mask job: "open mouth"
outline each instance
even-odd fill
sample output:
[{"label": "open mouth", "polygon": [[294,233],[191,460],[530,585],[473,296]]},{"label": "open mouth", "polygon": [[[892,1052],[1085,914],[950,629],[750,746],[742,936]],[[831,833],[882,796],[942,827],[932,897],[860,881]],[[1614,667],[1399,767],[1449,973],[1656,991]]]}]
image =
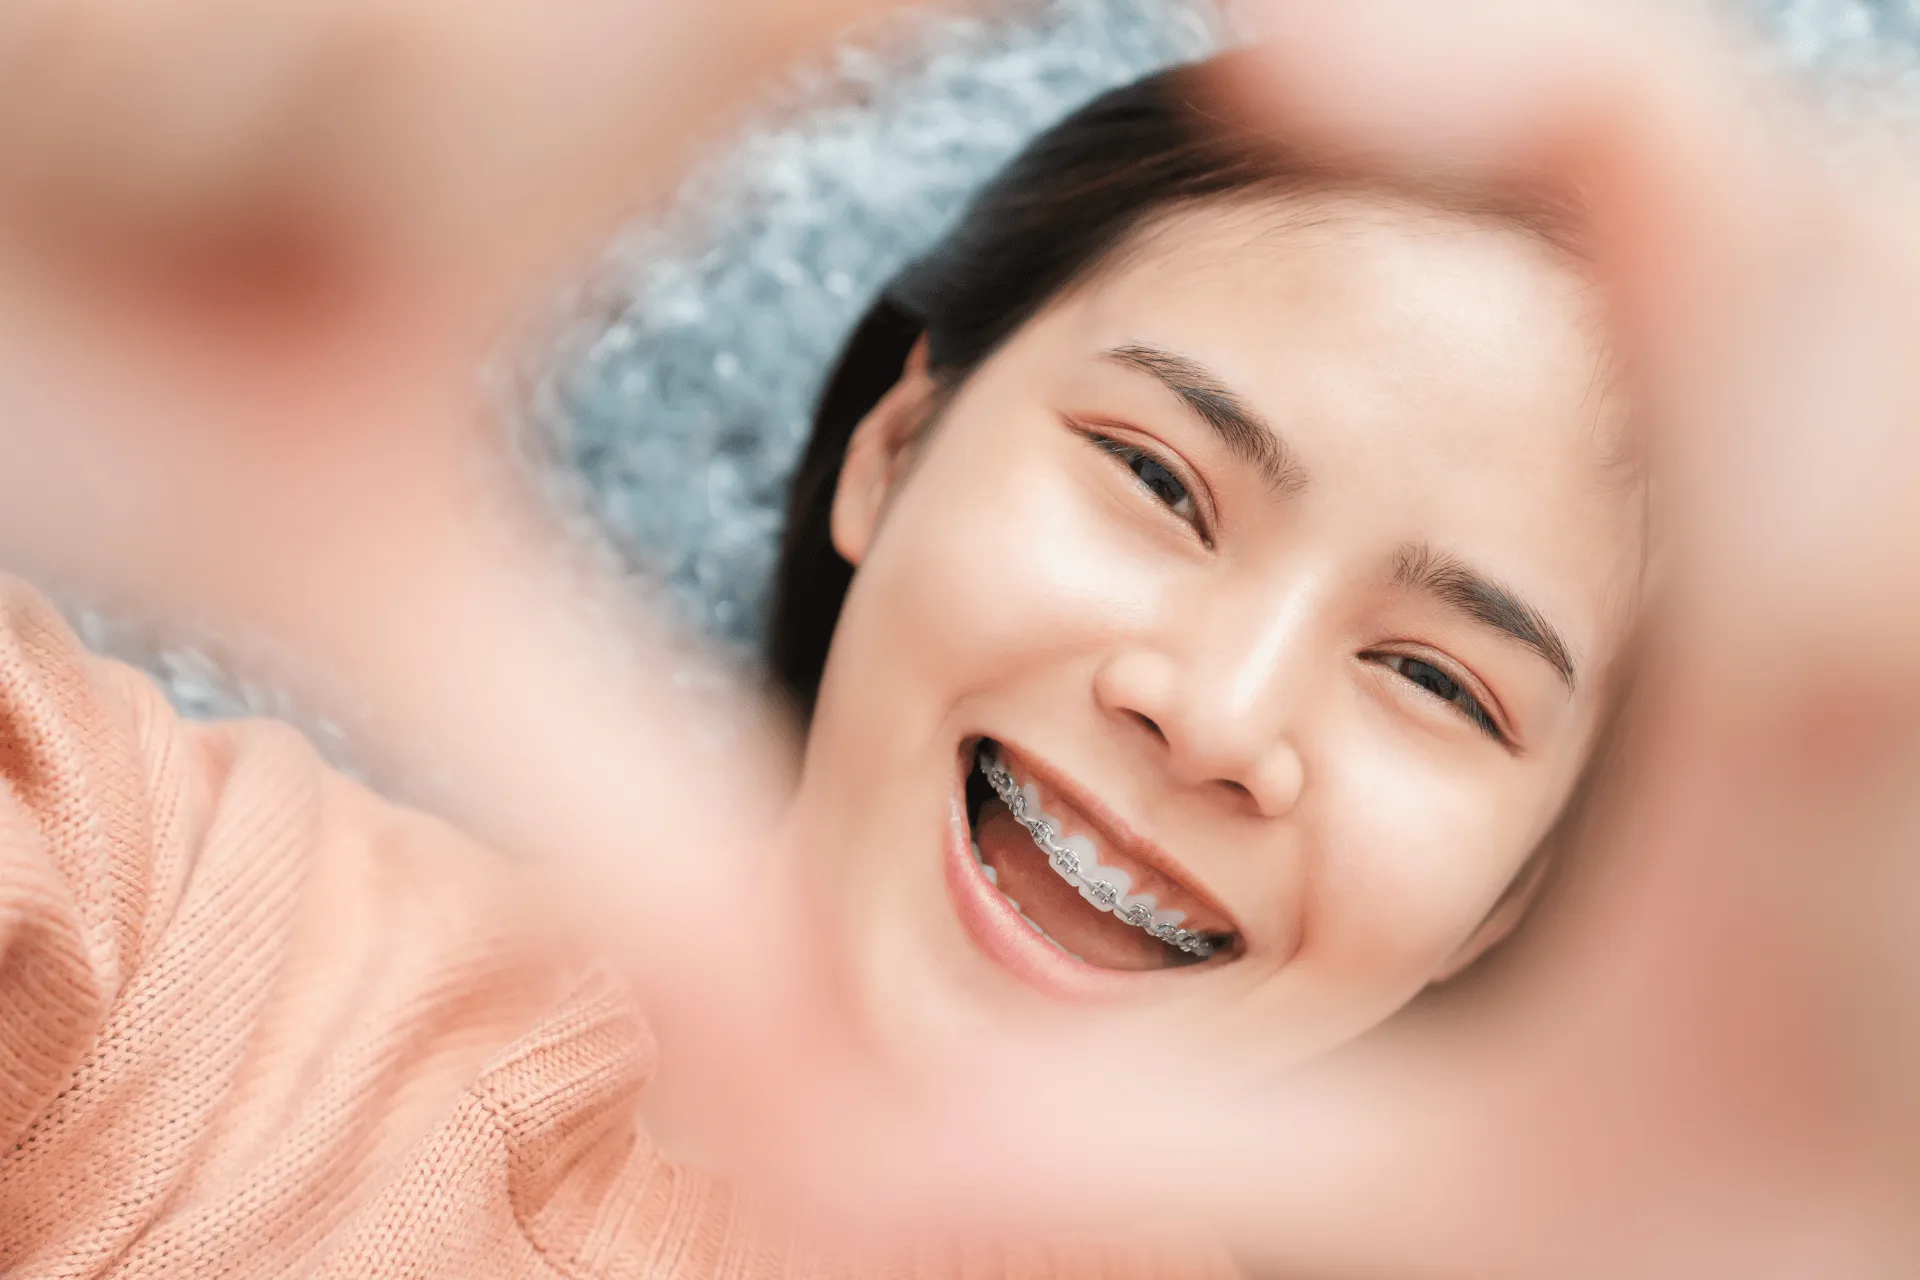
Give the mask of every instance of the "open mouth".
[{"label": "open mouth", "polygon": [[1001,897],[1035,939],[1078,964],[1104,970],[1148,971],[1225,963],[1240,951],[1239,933],[1225,913],[1182,877],[1180,869],[1162,851],[1102,820],[1092,799],[1068,795],[1069,783],[1046,775],[1000,743],[981,739],[967,755],[966,811],[971,856],[988,892]]}]

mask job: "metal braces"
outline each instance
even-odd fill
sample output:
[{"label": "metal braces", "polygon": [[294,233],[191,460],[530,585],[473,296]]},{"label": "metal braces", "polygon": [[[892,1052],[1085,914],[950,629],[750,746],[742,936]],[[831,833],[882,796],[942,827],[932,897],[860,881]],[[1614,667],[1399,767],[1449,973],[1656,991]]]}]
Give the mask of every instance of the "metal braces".
[{"label": "metal braces", "polygon": [[1029,817],[1025,795],[1012,775],[990,753],[983,751],[978,758],[979,768],[993,790],[1042,851],[1057,874],[1099,901],[1116,919],[1145,931],[1166,945],[1201,959],[1213,956],[1218,946],[1211,936],[1166,923],[1154,924],[1152,911],[1140,903],[1120,907],[1118,890],[1105,881],[1080,879],[1080,855],[1060,843],[1052,823],[1037,815]]}]

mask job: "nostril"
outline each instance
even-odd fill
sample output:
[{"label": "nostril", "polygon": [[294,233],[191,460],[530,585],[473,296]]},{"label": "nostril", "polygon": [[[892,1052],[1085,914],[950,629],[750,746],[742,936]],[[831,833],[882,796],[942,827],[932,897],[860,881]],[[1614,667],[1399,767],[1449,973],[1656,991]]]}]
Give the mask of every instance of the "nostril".
[{"label": "nostril", "polygon": [[1219,785],[1238,796],[1244,798],[1251,798],[1252,794],[1249,788],[1242,784],[1231,779],[1217,779]]},{"label": "nostril", "polygon": [[1130,712],[1134,719],[1155,738],[1164,745],[1167,741],[1165,733],[1155,721],[1149,717],[1138,712]]}]

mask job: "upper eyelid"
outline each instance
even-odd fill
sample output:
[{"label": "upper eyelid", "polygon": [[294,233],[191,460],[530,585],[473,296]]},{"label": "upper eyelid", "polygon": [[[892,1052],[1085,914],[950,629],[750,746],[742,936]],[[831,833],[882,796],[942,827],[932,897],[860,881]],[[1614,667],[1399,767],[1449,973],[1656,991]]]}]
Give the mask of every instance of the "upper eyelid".
[{"label": "upper eyelid", "polygon": [[1137,437],[1149,434],[1130,424],[1110,419],[1086,418],[1069,414],[1064,417],[1070,426],[1085,436],[1106,438],[1123,447],[1137,450],[1172,470],[1195,498],[1201,536],[1211,547],[1218,519],[1218,506],[1210,486],[1200,472],[1177,451],[1163,444],[1154,445],[1141,442]]},{"label": "upper eyelid", "polygon": [[[1494,727],[1496,740],[1511,751],[1520,751],[1520,742],[1512,726],[1513,722],[1504,705],[1488,684],[1463,663],[1428,646],[1420,646],[1421,652],[1410,652],[1405,649],[1378,647],[1368,650],[1369,654],[1407,658],[1434,666],[1456,682],[1479,706]],[[1402,643],[1419,644],[1410,641]]]},{"label": "upper eyelid", "polygon": [[1193,506],[1192,515],[1182,516],[1176,511],[1171,512],[1194,527],[1196,533],[1207,545],[1212,546],[1211,515],[1200,483],[1157,451],[1148,447],[1103,436],[1097,442],[1116,446],[1106,451],[1120,461],[1128,461],[1127,454],[1149,461],[1169,472],[1186,491]]},{"label": "upper eyelid", "polygon": [[[1498,741],[1510,747],[1518,745],[1510,727],[1511,721],[1503,706],[1483,679],[1470,673],[1464,665],[1456,661],[1431,662],[1452,680],[1478,706],[1492,728]],[[1430,662],[1429,658],[1416,658],[1417,661]]]}]

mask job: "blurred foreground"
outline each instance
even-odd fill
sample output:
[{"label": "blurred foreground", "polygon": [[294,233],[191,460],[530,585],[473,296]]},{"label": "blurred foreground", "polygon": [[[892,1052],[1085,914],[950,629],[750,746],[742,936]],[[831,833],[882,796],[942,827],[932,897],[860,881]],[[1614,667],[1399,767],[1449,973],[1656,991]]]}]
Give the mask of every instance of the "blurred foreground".
[{"label": "blurred foreground", "polygon": [[[1906,155],[1841,150],[1782,89],[1747,78],[1726,37],[1632,5],[1423,3],[1246,6],[1273,42],[1247,92],[1289,137],[1382,150],[1419,166],[1470,166],[1582,196],[1656,466],[1664,611],[1647,629],[1645,675],[1574,870],[1506,961],[1427,1017],[1294,1081],[1240,1080],[1123,1042],[987,1045],[940,1080],[870,1080],[831,1035],[834,995],[813,985],[804,926],[755,866],[775,827],[793,747],[776,707],[675,685],[679,645],[629,600],[604,562],[550,521],[472,372],[548,286],[675,178],[698,139],[758,80],[876,4],[494,6],[483,16],[420,3],[64,2],[10,14],[0,167],[0,549],[8,566],[50,586],[221,635],[253,673],[350,728],[377,774],[500,846],[542,861],[633,973],[662,1025],[710,1024],[711,1070],[759,1121],[730,1160],[813,1208],[942,1227],[1090,1195],[1192,1216],[1279,1274],[1912,1276],[1920,1259],[1920,672],[1920,191]],[[696,850],[640,895],[627,868],[634,835]],[[1021,1085],[1038,1077],[1089,1082],[1072,1109]],[[1152,1110],[1151,1130],[1116,1132],[1087,1117]],[[652,975],[682,973],[695,956],[709,979],[696,995]],[[752,1101],[770,1090],[809,1094],[807,1113]]]}]

